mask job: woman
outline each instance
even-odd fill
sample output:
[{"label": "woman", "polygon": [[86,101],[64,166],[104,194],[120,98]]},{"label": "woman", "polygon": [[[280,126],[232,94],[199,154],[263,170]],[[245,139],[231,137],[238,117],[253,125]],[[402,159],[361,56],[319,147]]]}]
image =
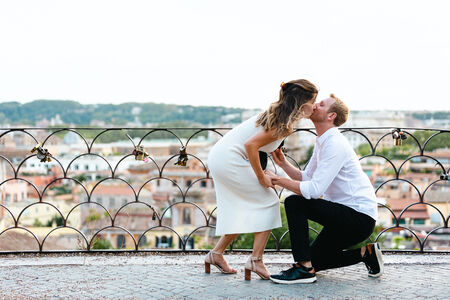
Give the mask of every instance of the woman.
[{"label": "woman", "polygon": [[209,153],[208,164],[215,185],[217,204],[217,216],[216,235],[223,235],[214,248],[207,255],[205,259],[205,272],[210,274],[210,264],[215,265],[222,273],[233,274],[237,272],[228,265],[223,256],[224,251],[239,234],[246,233],[255,233],[253,252],[245,267],[245,280],[251,280],[251,270],[264,279],[269,279],[270,274],[262,261],[262,255],[272,229],[281,226],[281,221],[278,196],[272,188],[271,179],[263,172],[259,159],[259,151],[270,153],[276,149],[284,138],[292,133],[294,122],[303,117],[308,117],[312,114],[313,106],[318,90],[312,83],[304,79],[282,83],[278,101],[271,104],[269,108],[258,116],[253,117],[231,130],[220,140],[216,143]]}]

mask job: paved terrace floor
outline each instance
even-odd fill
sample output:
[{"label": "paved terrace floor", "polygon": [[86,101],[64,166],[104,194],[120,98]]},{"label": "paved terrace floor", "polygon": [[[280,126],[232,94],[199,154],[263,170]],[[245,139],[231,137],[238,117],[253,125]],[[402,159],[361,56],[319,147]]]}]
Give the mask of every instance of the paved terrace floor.
[{"label": "paved terrace floor", "polygon": [[[407,255],[385,254],[385,273],[380,279],[368,278],[365,266],[361,264],[345,268],[319,272],[317,282],[312,284],[282,285],[259,279],[253,274],[251,283],[244,281],[243,267],[248,255],[232,254],[226,256],[232,266],[240,271],[235,275],[222,275],[212,266],[213,274],[204,274],[203,255],[191,254],[166,254],[146,253],[148,254],[54,255],[0,256],[0,299],[7,299],[306,299],[330,298],[337,299],[413,299],[417,298],[450,299],[450,255]],[[265,254],[265,261],[270,271],[275,272],[290,266],[291,255],[284,254]]]}]

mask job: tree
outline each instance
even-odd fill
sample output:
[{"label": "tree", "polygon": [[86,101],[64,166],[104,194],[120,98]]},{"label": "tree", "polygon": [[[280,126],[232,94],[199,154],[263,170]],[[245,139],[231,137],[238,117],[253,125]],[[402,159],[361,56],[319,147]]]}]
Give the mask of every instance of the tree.
[{"label": "tree", "polygon": [[[277,249],[278,242],[280,244],[280,249],[290,249],[291,247],[290,239],[289,234],[286,234],[280,242],[281,237],[289,230],[287,220],[286,213],[283,205],[280,206],[280,211],[282,223],[282,227],[273,229],[272,233],[276,238],[276,240],[271,236],[267,242],[266,249]],[[254,233],[248,233],[246,234],[242,234],[234,241],[233,245],[233,249],[253,249]],[[309,227],[319,232],[322,227],[321,225],[312,221],[309,221]],[[312,242],[317,235],[312,229],[310,232],[310,239]]]},{"label": "tree", "polygon": [[39,219],[35,218],[34,221],[33,226],[36,227],[42,227],[45,226],[41,223]]},{"label": "tree", "polygon": [[91,248],[94,249],[111,249],[113,248],[111,242],[108,240],[104,238],[100,238],[96,236],[94,239],[93,243]]},{"label": "tree", "polygon": [[54,222],[56,225],[57,226],[63,226],[63,221],[62,217],[58,215],[54,215],[51,219],[47,221],[47,227],[52,227]]}]

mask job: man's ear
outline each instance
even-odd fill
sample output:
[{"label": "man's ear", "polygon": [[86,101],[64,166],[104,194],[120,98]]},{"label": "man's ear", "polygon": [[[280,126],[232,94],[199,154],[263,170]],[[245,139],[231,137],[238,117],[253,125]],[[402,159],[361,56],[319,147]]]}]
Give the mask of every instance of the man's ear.
[{"label": "man's ear", "polygon": [[330,112],[327,117],[330,122],[331,120],[334,124],[334,120],[337,116],[337,113],[335,112]]}]

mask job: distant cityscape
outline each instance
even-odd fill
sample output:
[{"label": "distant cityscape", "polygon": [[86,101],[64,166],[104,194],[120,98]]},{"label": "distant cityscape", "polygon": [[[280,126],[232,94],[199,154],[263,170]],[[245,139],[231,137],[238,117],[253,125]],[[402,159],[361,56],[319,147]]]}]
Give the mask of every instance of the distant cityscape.
[{"label": "distant cityscape", "polygon": [[[164,125],[166,127],[202,127],[227,126],[231,127],[260,112],[260,108],[251,110],[240,108],[232,108],[217,106],[204,106],[174,105],[155,103],[123,103],[118,105],[106,104],[96,104],[84,105],[74,101],[50,100],[37,100],[23,104],[16,102],[0,102],[0,127],[6,128],[13,127],[27,127],[32,126],[45,128],[50,127],[78,127],[82,126],[101,127],[119,126],[124,127],[152,127]],[[351,111],[350,118],[344,127],[379,127],[383,126],[439,128],[444,129],[450,127],[450,111],[431,112],[427,111],[392,111],[384,109],[377,111]]]},{"label": "distant cityscape", "polygon": [[[67,130],[53,134],[55,127],[81,127],[65,119],[66,112],[38,118],[33,124],[10,122],[0,118],[0,189],[0,251],[38,250],[33,233],[41,243],[45,237],[44,250],[109,249],[133,249],[136,243],[140,249],[192,249],[210,248],[217,240],[213,228],[216,216],[214,182],[209,178],[206,164],[209,150],[226,130],[206,131],[193,135],[196,131],[174,130],[164,135],[146,130],[115,130],[104,133],[93,142],[103,127],[160,127],[161,123],[148,123],[142,116],[142,106],[132,104],[124,115],[132,116],[127,122],[115,124],[101,119],[91,119],[87,125],[100,128],[94,134],[87,130],[73,131]],[[419,249],[418,239],[428,238],[424,248],[432,250],[450,250],[450,230],[442,228],[450,214],[450,185],[448,177],[450,162],[450,132],[444,132],[434,137],[420,153],[425,141],[440,130],[450,130],[450,113],[438,113],[395,111],[354,111],[343,128],[376,127],[372,129],[357,129],[344,133],[361,158],[361,165],[376,189],[380,205],[377,233],[383,232],[379,239],[385,249]],[[206,125],[201,122],[195,107],[191,107],[190,117],[183,117],[183,109],[177,107],[165,123],[185,121],[185,127],[232,127],[261,111],[254,110],[215,108],[201,109],[215,115],[214,124],[209,117]],[[286,139],[285,147],[289,158],[303,168],[308,161],[315,138],[314,132],[302,129],[313,127],[309,120],[302,120],[298,125],[299,130]],[[30,152],[36,145],[36,141],[24,131],[8,131],[8,128],[36,127],[49,129],[27,130],[53,156],[51,161],[41,161]],[[435,131],[407,130],[407,139],[396,145],[390,131],[403,128],[431,128]],[[135,146],[147,134],[140,144],[148,155],[147,164],[134,154]],[[186,145],[187,159],[186,167],[178,161],[182,155],[181,144]],[[279,197],[282,201],[287,193],[283,191]],[[131,135],[132,143],[125,134]],[[374,154],[371,149],[377,144]]]}]

